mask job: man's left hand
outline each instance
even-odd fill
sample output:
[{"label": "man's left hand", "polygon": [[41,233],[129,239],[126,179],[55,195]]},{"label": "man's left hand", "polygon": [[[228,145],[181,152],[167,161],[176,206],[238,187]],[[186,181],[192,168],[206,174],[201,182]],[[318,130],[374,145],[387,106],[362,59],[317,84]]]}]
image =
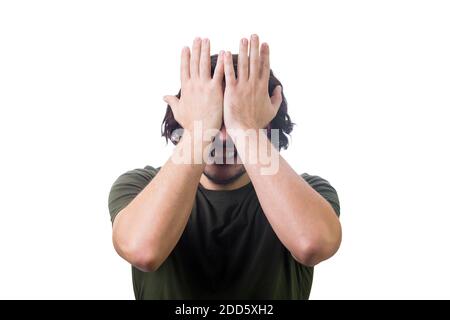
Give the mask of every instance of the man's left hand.
[{"label": "man's left hand", "polygon": [[255,34],[250,37],[250,52],[248,56],[248,49],[249,41],[245,38],[241,39],[238,60],[237,78],[235,75],[231,52],[225,52],[224,63],[225,78],[226,84],[224,95],[224,123],[227,130],[232,129],[240,129],[244,130],[265,128],[276,115],[282,101],[281,86],[277,86],[274,90],[271,97],[269,96],[268,89],[268,83],[270,75],[269,54],[269,45],[263,42],[259,51],[259,37]]}]

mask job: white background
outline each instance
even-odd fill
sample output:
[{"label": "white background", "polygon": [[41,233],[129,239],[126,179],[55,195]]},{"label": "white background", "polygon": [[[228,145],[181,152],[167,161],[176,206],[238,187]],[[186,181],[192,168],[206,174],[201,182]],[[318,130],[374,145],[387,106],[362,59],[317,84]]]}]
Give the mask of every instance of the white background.
[{"label": "white background", "polygon": [[343,242],[338,255],[316,267],[311,299],[345,299],[450,298],[450,216],[449,193],[450,23],[450,4],[446,1],[168,1],[4,1],[0,2],[0,262],[0,298],[114,299],[133,299],[130,267],[113,251],[107,199],[111,184],[122,172],[147,165],[162,165],[172,150],[160,136],[160,124],[165,111],[162,95],[178,93],[179,86],[179,57],[182,46],[190,45],[195,36],[210,37],[213,54],[223,49],[237,53],[239,39],[257,32],[271,47],[271,68],[283,84],[292,119],[296,124],[289,149],[282,153],[297,171],[320,175],[330,181],[340,195]]}]

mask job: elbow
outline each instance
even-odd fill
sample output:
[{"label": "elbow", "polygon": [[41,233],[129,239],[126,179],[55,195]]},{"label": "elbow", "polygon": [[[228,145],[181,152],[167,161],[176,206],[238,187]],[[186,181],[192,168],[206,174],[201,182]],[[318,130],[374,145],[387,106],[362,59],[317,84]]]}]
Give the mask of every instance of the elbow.
[{"label": "elbow", "polygon": [[337,252],[340,246],[341,240],[341,236],[340,232],[337,236],[326,239],[305,239],[301,241],[292,253],[295,260],[304,265],[309,267],[313,267],[321,262],[330,258]]},{"label": "elbow", "polygon": [[153,260],[136,260],[136,262],[134,263],[132,263],[135,267],[144,272],[156,272],[159,268],[160,266],[161,265]]},{"label": "elbow", "polygon": [[144,272],[154,272],[158,270],[162,263],[158,257],[154,252],[158,252],[152,248],[152,246],[139,244],[137,240],[131,239],[121,239],[118,237],[113,236],[113,244],[116,251],[121,257],[134,266],[140,270]]},{"label": "elbow", "polygon": [[161,265],[161,263],[154,255],[146,253],[138,252],[131,252],[129,255],[128,261],[134,266],[140,270],[144,272],[154,272],[158,270]]},{"label": "elbow", "polygon": [[291,253],[294,259],[301,264],[309,267],[313,267],[322,261],[323,260],[319,258],[321,255],[317,247],[314,243],[306,242],[303,241],[301,245],[299,244],[297,249],[292,252]]}]

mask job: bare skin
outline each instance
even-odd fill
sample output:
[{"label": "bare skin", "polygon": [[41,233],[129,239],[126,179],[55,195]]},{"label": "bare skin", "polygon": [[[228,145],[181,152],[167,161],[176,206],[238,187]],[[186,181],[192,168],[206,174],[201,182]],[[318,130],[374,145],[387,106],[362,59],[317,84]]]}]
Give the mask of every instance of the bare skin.
[{"label": "bare skin", "polygon": [[[113,244],[119,255],[138,268],[144,271],[152,271],[157,269],[172,251],[181,236],[189,217],[200,178],[205,168],[205,163],[195,164],[178,164],[173,161],[173,154],[148,185],[123,209],[117,215],[113,224]],[[219,129],[222,122],[223,98],[222,82],[223,76],[223,59],[219,58],[213,79],[211,77],[209,40],[196,38],[192,45],[192,57],[188,48],[183,48],[181,59],[181,83],[183,93],[180,100],[172,96],[164,97],[171,106],[177,121],[188,131],[192,130],[194,121],[202,121],[204,129]],[[186,147],[193,148],[194,142],[182,138],[175,149],[174,153]],[[205,141],[197,141],[203,148],[207,146]]]},{"label": "bare skin", "polygon": [[[271,152],[276,153],[280,160],[279,170],[274,175],[262,175],[260,170],[263,166],[260,162],[254,163],[244,161],[244,166],[254,186],[263,210],[269,222],[280,240],[298,262],[307,265],[312,266],[332,256],[338,250],[341,240],[341,228],[339,220],[330,204],[293,170],[266,138],[262,143],[266,143]],[[281,103],[281,90],[276,90],[271,98],[267,93],[267,85],[270,73],[269,58],[269,47],[267,43],[263,43],[259,51],[259,39],[257,35],[252,35],[250,42],[250,63],[241,63],[247,61],[247,39],[241,40],[239,57],[238,70],[239,78],[235,76],[230,52],[226,52],[224,69],[226,80],[226,86],[224,96],[224,119],[226,127],[230,129],[255,130],[262,128],[274,117]],[[248,153],[256,154],[259,147],[259,139],[254,139],[249,145]],[[241,143],[242,139],[232,136],[239,154],[244,154],[245,145]]]},{"label": "bare skin", "polygon": [[[240,43],[238,77],[235,76],[230,52],[221,52],[212,78],[210,74],[210,45],[207,39],[194,39],[191,55],[188,47],[183,48],[181,60],[181,78],[182,94],[180,100],[173,96],[165,96],[165,100],[172,108],[176,120],[190,133],[193,129],[194,121],[202,121],[204,129],[215,129],[220,131],[216,138],[222,141],[232,139],[239,154],[256,154],[260,143],[267,144],[268,148],[280,157],[279,169],[275,175],[262,175],[260,170],[263,165],[259,162],[239,164],[207,164],[203,161],[197,164],[178,164],[170,157],[151,182],[116,216],[113,226],[113,243],[118,254],[142,271],[154,271],[164,262],[179,240],[188,220],[199,183],[207,189],[222,190],[232,190],[252,182],[265,215],[280,240],[298,262],[312,266],[330,257],[338,250],[341,240],[341,229],[339,221],[330,204],[303,180],[278,153],[268,139],[251,141],[250,147],[242,144],[237,134],[229,135],[230,129],[253,130],[266,127],[276,114],[281,102],[281,88],[275,89],[271,98],[266,91],[269,78],[269,46],[264,42],[260,49],[258,36],[253,34],[249,42],[245,37]],[[173,153],[185,147],[193,147],[194,141],[181,138]],[[201,153],[209,141],[197,141],[202,148],[193,152]],[[221,86],[224,75],[226,83],[225,89]]]}]

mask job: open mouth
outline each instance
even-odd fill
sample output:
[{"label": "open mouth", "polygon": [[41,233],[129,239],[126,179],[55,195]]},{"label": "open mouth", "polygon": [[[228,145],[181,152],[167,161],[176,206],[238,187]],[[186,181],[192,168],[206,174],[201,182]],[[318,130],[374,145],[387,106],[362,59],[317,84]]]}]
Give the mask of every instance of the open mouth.
[{"label": "open mouth", "polygon": [[234,147],[233,149],[218,149],[216,153],[216,149],[213,149],[210,154],[211,158],[214,158],[214,162],[218,164],[225,164],[234,163],[237,157],[237,151]]}]

